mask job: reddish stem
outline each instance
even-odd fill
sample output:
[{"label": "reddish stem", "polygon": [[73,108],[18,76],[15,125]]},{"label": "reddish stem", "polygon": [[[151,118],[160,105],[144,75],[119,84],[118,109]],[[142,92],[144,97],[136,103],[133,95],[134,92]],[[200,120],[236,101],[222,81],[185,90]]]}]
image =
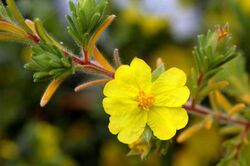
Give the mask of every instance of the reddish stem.
[{"label": "reddish stem", "polygon": [[182,107],[186,109],[191,113],[196,113],[202,115],[211,115],[216,119],[222,122],[231,123],[237,124],[243,126],[244,128],[240,135],[241,139],[241,141],[235,148],[237,153],[235,157],[236,160],[237,158],[244,141],[244,137],[245,138],[247,134],[250,129],[250,122],[242,119],[234,119],[226,114],[215,112],[207,108],[200,106],[194,105],[194,101],[193,99],[191,103],[187,103]]},{"label": "reddish stem", "polygon": [[37,35],[29,33],[28,35],[30,35],[27,37],[36,43],[39,43],[41,40]]},{"label": "reddish stem", "polygon": [[84,60],[86,63],[89,62],[89,58],[88,51],[87,51],[83,49],[82,53],[84,57]]},{"label": "reddish stem", "polygon": [[[82,59],[79,57],[75,55],[73,55],[65,50],[63,50],[64,55],[67,56],[71,56],[73,60],[74,63],[77,64],[81,65],[85,66],[83,65],[88,65],[88,67],[98,71],[101,72],[109,77],[114,78],[114,73],[110,71],[109,71],[102,67],[92,63],[89,59],[88,52],[89,54],[89,52],[83,49],[83,52],[82,53],[84,57],[84,59]],[[29,39],[30,39],[36,43],[38,43],[42,40],[35,34],[33,34],[29,33]]]},{"label": "reddish stem", "polygon": [[[71,56],[73,60],[74,63],[77,64],[84,66],[88,66],[88,68],[92,68],[93,69],[101,72],[109,77],[114,78],[114,73],[105,69],[106,68],[102,68],[102,67],[92,63],[93,62],[87,61],[86,62],[86,57],[83,59],[82,59],[79,57],[75,55],[73,55],[66,51],[63,51],[64,55],[67,56]],[[84,52],[85,57],[87,54],[87,53],[85,54]]]},{"label": "reddish stem", "polygon": [[234,119],[231,117],[227,115],[222,113],[214,112],[210,110],[207,108],[201,106],[197,106],[196,104],[195,108],[192,104],[193,103],[187,103],[182,107],[186,109],[191,113],[196,113],[202,115],[211,115],[216,119],[220,121],[223,121],[224,122],[238,124],[244,126],[244,127],[249,129],[250,127],[250,122],[247,121],[242,119]]},{"label": "reddish stem", "polygon": [[201,73],[197,81],[197,84],[200,85],[203,80],[203,74]]}]

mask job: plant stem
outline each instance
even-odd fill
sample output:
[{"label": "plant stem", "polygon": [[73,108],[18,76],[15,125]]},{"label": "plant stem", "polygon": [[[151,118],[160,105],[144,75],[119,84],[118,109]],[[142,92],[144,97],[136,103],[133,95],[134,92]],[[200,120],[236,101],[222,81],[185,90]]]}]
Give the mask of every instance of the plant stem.
[{"label": "plant stem", "polygon": [[[84,59],[82,59],[79,57],[69,52],[66,49],[61,51],[63,52],[65,56],[71,56],[73,60],[74,63],[77,64],[84,66],[82,67],[86,66],[87,66],[87,67],[102,73],[107,76],[111,78],[114,78],[114,73],[110,71],[109,71],[102,67],[98,65],[94,64],[89,60],[88,55],[88,51],[84,50],[82,50],[82,54],[84,55]],[[29,39],[31,39],[34,43],[38,43],[41,42],[40,38],[35,34],[29,34]]]},{"label": "plant stem", "polygon": [[28,38],[34,42],[35,43],[39,43],[41,41],[39,37],[37,35],[29,33],[29,34]]},{"label": "plant stem", "polygon": [[247,136],[247,134],[250,129],[250,127],[248,126],[244,128],[244,129],[240,134],[240,143],[235,147],[237,154],[235,156],[236,161],[238,157],[238,153],[239,154],[242,147],[244,143],[244,140]]},{"label": "plant stem", "polygon": [[84,67],[87,66],[85,67],[90,68],[94,70],[98,71],[111,78],[114,78],[114,73],[110,71],[109,71],[102,67],[92,63],[93,62],[83,60],[78,57],[74,55],[71,55],[73,60],[74,63],[75,61],[75,63],[80,65]]},{"label": "plant stem", "polygon": [[211,110],[202,106],[192,105],[192,103],[188,102],[182,107],[186,109],[191,113],[194,113],[205,116],[206,115],[210,115],[214,117],[216,119],[221,122],[230,123],[232,123],[244,126],[245,128],[250,129],[250,122],[247,121],[243,119],[235,119],[227,115],[222,113],[214,112]]},{"label": "plant stem", "polygon": [[111,78],[114,78],[114,74],[113,72],[109,71],[102,67],[95,64],[88,60],[86,60],[87,51],[86,53],[86,51],[84,52],[85,58],[83,59],[81,59],[81,58],[66,51],[63,51],[64,55],[67,56],[71,56],[73,60],[74,63],[82,66],[85,67],[85,66],[92,69],[102,73],[107,76]]}]

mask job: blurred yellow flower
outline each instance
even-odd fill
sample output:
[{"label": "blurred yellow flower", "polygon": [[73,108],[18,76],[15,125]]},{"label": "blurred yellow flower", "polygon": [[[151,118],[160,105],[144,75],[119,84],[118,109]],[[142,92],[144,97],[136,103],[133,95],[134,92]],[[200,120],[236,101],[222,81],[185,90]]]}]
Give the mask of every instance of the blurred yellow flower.
[{"label": "blurred yellow flower", "polygon": [[240,2],[239,0],[240,7],[241,5],[242,10],[248,14],[249,14],[250,5],[250,1],[248,0],[241,0]]},{"label": "blurred yellow flower", "polygon": [[135,24],[139,26],[144,35],[155,35],[161,31],[168,31],[169,29],[169,21],[165,18],[155,16],[146,12],[144,12],[138,9],[138,7],[134,7],[132,6],[122,11],[121,16],[123,20],[129,24]]},{"label": "blurred yellow flower", "polygon": [[115,78],[106,84],[104,90],[104,95],[106,96],[103,101],[103,105],[106,113],[110,115],[109,131],[113,134],[118,134],[118,138],[122,143],[130,144],[136,141],[143,133],[145,126],[148,125],[152,130],[154,135],[161,140],[167,140],[173,137],[178,129],[185,127],[188,121],[188,116],[186,111],[181,107],[188,99],[190,94],[189,89],[185,86],[186,80],[186,76],[184,72],[177,68],[172,68],[166,71],[159,76],[158,79],[152,82],[151,75],[151,69],[142,59],[135,58],[130,65],[121,65],[117,70],[115,74]]}]

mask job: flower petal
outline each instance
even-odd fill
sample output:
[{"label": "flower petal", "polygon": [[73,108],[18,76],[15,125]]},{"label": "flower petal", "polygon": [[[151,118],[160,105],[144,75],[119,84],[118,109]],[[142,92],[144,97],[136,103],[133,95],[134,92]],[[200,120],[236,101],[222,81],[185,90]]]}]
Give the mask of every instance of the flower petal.
[{"label": "flower petal", "polygon": [[153,132],[156,137],[162,140],[168,140],[172,138],[175,135],[176,131],[177,130],[182,128],[185,127],[188,121],[188,116],[186,110],[182,108],[169,108],[165,107],[159,108],[161,107],[156,107],[149,111],[148,118],[148,122],[147,124],[149,125]]},{"label": "flower petal", "polygon": [[[155,101],[154,106],[158,106],[173,107],[180,107],[187,102],[188,99],[190,95],[190,93],[189,89],[185,86],[170,90],[169,89],[168,87],[158,87],[158,91],[153,91],[153,93],[155,96]],[[156,93],[160,91],[162,92],[160,93]]]},{"label": "flower petal", "polygon": [[118,134],[124,127],[128,127],[126,125],[130,122],[133,117],[138,114],[138,110],[132,110],[129,112],[124,112],[120,114],[112,115],[110,116],[109,121],[110,121],[109,125],[109,129],[112,134]]},{"label": "flower petal", "polygon": [[173,67],[166,71],[158,77],[158,78],[153,84],[153,88],[155,93],[158,94],[162,93],[162,91],[174,89],[184,86],[186,82],[186,74],[181,70],[177,68]]},{"label": "flower petal", "polygon": [[151,79],[151,68],[142,60],[138,58],[134,58],[130,65],[131,66],[125,65],[123,65],[119,67],[115,73],[115,79],[110,81],[105,85],[104,90],[104,95],[108,97],[112,97],[133,98],[135,99],[141,89],[145,92],[149,92],[151,89],[151,84],[152,86]]},{"label": "flower petal", "polygon": [[103,99],[103,106],[106,113],[110,115],[120,115],[127,112],[130,112],[138,108],[138,104],[135,100],[131,100],[127,99],[126,100],[119,98],[113,98],[107,97]]},{"label": "flower petal", "polygon": [[133,70],[134,75],[134,79],[135,79],[140,90],[142,90],[146,92],[148,92],[151,88],[152,83],[151,82],[151,69],[143,60],[138,58],[134,58],[130,65],[132,72]]},{"label": "flower petal", "polygon": [[117,133],[118,130],[119,132],[118,137],[119,141],[126,144],[130,144],[138,140],[141,135],[142,135],[146,125],[147,121],[147,112],[139,110],[140,111],[135,114],[133,113],[127,113],[118,117],[111,116],[110,119],[110,121],[109,128],[112,133]]},{"label": "flower petal", "polygon": [[105,96],[110,97],[135,98],[139,92],[136,81],[134,78],[134,75],[132,71],[131,73],[131,68],[127,65],[121,65],[117,70],[115,74],[115,79],[108,82],[105,86],[103,92]]}]

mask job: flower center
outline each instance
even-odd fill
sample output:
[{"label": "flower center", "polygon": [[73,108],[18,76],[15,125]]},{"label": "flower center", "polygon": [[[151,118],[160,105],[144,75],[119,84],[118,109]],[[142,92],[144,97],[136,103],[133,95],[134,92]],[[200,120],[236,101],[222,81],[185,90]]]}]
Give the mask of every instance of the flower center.
[{"label": "flower center", "polygon": [[140,91],[137,97],[138,105],[141,109],[145,110],[149,110],[149,107],[152,106],[155,100],[153,95],[149,94],[147,94],[143,91]]}]

